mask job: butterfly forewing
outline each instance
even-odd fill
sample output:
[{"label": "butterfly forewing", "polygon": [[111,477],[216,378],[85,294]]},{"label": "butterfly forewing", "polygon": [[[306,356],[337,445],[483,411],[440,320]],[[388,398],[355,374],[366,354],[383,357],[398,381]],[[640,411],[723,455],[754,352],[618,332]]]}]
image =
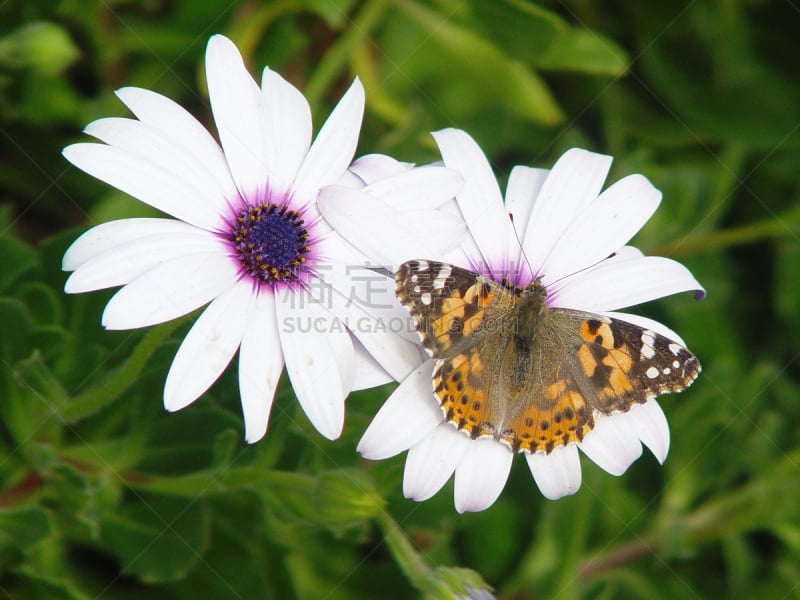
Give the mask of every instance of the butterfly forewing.
[{"label": "butterfly forewing", "polygon": [[479,341],[487,329],[484,319],[487,307],[500,314],[511,311],[515,302],[515,296],[491,280],[466,269],[445,263],[425,260],[417,260],[403,263],[396,273],[396,292],[399,299],[409,310],[416,323],[423,345],[433,358],[442,358],[454,355]]}]

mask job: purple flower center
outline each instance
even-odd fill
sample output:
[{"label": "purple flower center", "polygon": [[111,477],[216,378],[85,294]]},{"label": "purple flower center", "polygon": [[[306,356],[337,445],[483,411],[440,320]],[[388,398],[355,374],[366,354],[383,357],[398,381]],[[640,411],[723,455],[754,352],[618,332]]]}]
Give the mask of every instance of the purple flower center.
[{"label": "purple flower center", "polygon": [[309,233],[299,212],[288,208],[285,204],[264,203],[254,206],[247,206],[239,212],[230,234],[230,238],[243,271],[258,281],[272,284],[297,282],[301,280],[301,272],[309,270],[306,264],[307,256],[311,250],[309,243]]}]

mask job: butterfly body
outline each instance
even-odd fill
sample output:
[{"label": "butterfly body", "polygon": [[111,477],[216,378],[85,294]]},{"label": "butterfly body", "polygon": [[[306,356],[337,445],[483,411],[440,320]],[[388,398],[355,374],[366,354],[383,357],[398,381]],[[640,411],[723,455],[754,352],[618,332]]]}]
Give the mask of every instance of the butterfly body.
[{"label": "butterfly body", "polygon": [[396,273],[397,295],[414,317],[424,347],[437,362],[433,374],[433,391],[442,408],[445,419],[474,438],[491,436],[516,451],[549,453],[558,446],[581,441],[594,426],[597,415],[625,411],[662,393],[681,391],[690,385],[701,369],[697,359],[681,345],[650,330],[628,322],[593,313],[547,306],[547,292],[538,279],[523,289],[494,281],[474,272],[444,263],[419,260],[404,263]]}]

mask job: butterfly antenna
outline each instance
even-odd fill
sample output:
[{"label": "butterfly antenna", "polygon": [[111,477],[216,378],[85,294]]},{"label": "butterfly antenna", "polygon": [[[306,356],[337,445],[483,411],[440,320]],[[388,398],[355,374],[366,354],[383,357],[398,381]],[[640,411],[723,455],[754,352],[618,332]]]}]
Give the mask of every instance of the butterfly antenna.
[{"label": "butterfly antenna", "polygon": [[514,234],[520,248],[521,254],[524,259],[532,278],[534,275],[534,271],[530,262],[526,254],[514,222],[514,217],[513,213],[509,212],[508,215],[509,216]]},{"label": "butterfly antenna", "polygon": [[594,263],[576,271],[569,273],[554,281],[547,285],[552,285],[561,281],[567,278],[582,272],[592,269],[605,261],[610,259],[617,255],[617,252],[613,252],[605,258],[601,259]]}]

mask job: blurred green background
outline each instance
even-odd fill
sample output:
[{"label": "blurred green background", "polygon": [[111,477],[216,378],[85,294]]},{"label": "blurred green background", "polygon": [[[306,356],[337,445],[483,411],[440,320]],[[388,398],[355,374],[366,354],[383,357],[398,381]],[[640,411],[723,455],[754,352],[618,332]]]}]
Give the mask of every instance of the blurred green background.
[{"label": "blurred green background", "polygon": [[[499,598],[800,598],[800,177],[800,5],[791,1],[731,0],[676,2],[473,0],[280,0],[275,2],[160,0],[0,0],[0,598],[370,598],[445,597],[465,582],[479,589],[481,576]],[[253,446],[244,445],[235,373],[228,373],[198,402],[178,414],[166,414],[161,405],[163,378],[191,318],[146,331],[104,332],[98,322],[110,291],[65,298],[59,260],[68,244],[92,223],[147,213],[149,209],[69,166],[59,153],[94,118],[127,115],[112,90],[127,84],[150,88],[177,100],[211,127],[202,71],[205,43],[217,31],[235,40],[254,75],[267,63],[306,92],[318,126],[356,73],[366,85],[367,107],[359,153],[382,152],[420,163],[438,158],[428,131],[453,126],[469,131],[487,152],[503,184],[513,164],[549,167],[562,151],[576,145],[616,156],[610,180],[642,172],[664,192],[662,207],[633,242],[648,253],[671,256],[687,264],[709,293],[701,303],[685,293],[637,309],[679,331],[704,365],[702,376],[687,393],[661,398],[673,435],[670,455],[662,468],[647,452],[619,479],[586,461],[580,493],[553,503],[542,498],[520,458],[499,501],[483,513],[458,516],[452,507],[452,482],[430,501],[418,504],[401,497],[403,456],[372,465],[354,454],[356,442],[391,387],[351,395],[342,439],[329,443],[312,430],[285,384],[281,387],[267,438]]]}]

